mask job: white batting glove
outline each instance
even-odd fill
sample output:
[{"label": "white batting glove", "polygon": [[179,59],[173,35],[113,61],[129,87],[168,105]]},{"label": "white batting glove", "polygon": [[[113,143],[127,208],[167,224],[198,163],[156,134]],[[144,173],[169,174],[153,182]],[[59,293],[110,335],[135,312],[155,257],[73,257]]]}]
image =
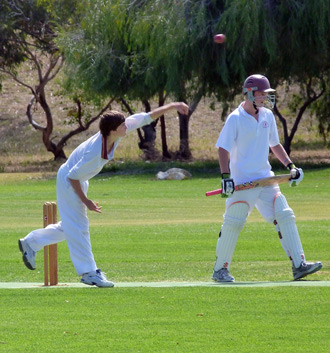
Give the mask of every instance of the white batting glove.
[{"label": "white batting glove", "polygon": [[221,180],[222,188],[222,192],[221,197],[226,198],[230,196],[234,193],[235,189],[235,187],[233,179],[231,178],[229,173],[224,173],[220,176],[222,176],[222,182]]},{"label": "white batting glove", "polygon": [[292,163],[291,163],[287,166],[290,171],[291,176],[291,180],[289,182],[289,186],[292,187],[299,185],[300,183],[303,179],[304,174],[302,169],[300,168],[296,168],[296,166]]}]

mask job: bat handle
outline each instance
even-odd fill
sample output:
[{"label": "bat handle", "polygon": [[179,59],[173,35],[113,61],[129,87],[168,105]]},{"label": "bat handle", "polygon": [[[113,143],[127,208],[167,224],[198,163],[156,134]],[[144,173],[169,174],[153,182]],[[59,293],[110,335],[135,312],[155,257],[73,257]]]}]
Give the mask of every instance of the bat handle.
[{"label": "bat handle", "polygon": [[222,194],[222,189],[217,189],[215,190],[206,192],[206,196],[210,196],[220,194]]}]

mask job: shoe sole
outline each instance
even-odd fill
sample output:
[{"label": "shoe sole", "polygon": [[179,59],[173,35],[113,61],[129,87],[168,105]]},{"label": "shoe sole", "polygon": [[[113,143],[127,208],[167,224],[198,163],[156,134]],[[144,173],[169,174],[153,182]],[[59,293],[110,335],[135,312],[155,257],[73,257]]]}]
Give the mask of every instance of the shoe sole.
[{"label": "shoe sole", "polygon": [[322,264],[319,264],[319,265],[309,271],[307,271],[303,273],[298,277],[294,277],[294,280],[296,280],[306,277],[306,276],[314,273],[318,271],[322,268]]},{"label": "shoe sole", "polygon": [[232,283],[235,281],[233,280],[219,280],[215,278],[212,278],[213,281],[220,283]]},{"label": "shoe sole", "polygon": [[20,252],[23,254],[23,261],[26,267],[30,270],[34,270],[37,269],[33,267],[27,259],[27,258],[24,251],[21,241],[20,239],[18,242]]},{"label": "shoe sole", "polygon": [[86,285],[95,286],[99,287],[100,288],[110,288],[114,287],[114,283],[112,283],[112,285],[105,286],[101,286],[94,282],[90,283],[88,283],[84,281],[81,280],[80,282]]}]

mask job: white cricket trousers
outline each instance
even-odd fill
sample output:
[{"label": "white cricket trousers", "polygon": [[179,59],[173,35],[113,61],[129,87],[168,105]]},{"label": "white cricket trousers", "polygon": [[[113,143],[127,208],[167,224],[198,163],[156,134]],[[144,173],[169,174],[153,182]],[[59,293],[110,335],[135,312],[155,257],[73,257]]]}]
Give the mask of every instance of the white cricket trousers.
[{"label": "white cricket trousers", "polygon": [[[89,226],[89,221],[87,215],[87,207],[83,204],[71,185],[67,177],[67,172],[63,165],[59,170],[57,176],[57,204],[61,219],[58,223],[49,225],[45,228],[35,230],[29,233],[25,238],[32,249],[37,252],[47,245],[58,243],[65,240],[67,241],[71,259],[77,273],[80,277],[84,273],[97,270],[97,268],[92,251],[90,239]],[[85,194],[87,194],[88,188],[88,181],[80,183]]]},{"label": "white cricket trousers", "polygon": [[221,229],[217,243],[216,252],[217,259],[214,269],[217,271],[223,268],[230,268],[232,258],[239,234],[252,210],[256,207],[260,214],[269,223],[273,223],[275,219],[277,222],[277,231],[280,231],[281,237],[281,243],[287,255],[291,257],[295,267],[299,267],[301,263],[305,258],[298,231],[296,227],[294,215],[285,198],[280,192],[278,185],[262,187],[234,192],[234,194],[226,200],[226,210],[224,216],[224,222]]}]

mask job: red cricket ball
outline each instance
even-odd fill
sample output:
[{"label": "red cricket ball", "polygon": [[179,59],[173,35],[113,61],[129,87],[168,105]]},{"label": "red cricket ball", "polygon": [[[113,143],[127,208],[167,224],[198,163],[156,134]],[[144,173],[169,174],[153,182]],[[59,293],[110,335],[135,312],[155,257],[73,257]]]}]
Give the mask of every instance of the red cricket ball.
[{"label": "red cricket ball", "polygon": [[216,34],[214,37],[214,42],[218,44],[221,44],[225,42],[226,40],[226,36],[223,34]]}]

